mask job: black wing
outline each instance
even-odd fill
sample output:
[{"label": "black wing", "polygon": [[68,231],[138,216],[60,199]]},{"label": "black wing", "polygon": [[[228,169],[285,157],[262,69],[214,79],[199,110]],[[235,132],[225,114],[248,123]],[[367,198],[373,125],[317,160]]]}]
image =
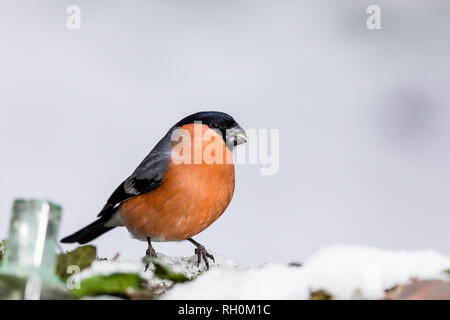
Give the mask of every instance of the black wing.
[{"label": "black wing", "polygon": [[107,216],[113,212],[112,208],[129,199],[156,189],[160,186],[164,177],[169,162],[171,151],[171,134],[172,130],[170,130],[165,137],[161,139],[151,152],[147,156],[130,176],[123,182],[118,187],[109,198],[106,204],[98,216]]}]

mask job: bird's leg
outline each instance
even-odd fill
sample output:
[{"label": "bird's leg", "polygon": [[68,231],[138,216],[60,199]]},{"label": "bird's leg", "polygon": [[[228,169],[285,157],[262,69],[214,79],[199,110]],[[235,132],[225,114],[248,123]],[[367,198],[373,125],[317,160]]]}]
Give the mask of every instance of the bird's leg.
[{"label": "bird's leg", "polygon": [[188,239],[186,239],[196,246],[195,253],[197,256],[197,265],[198,267],[202,258],[205,263],[208,271],[209,267],[209,263],[207,259],[208,258],[212,259],[214,263],[215,261],[213,255],[209,254],[206,250],[204,246],[195,241],[194,239],[190,238]]},{"label": "bird's leg", "polygon": [[[156,253],[154,249],[151,244],[151,240],[149,236],[148,238],[147,236],[148,248],[146,251],[146,256],[153,257],[157,257]],[[149,267],[149,263],[147,262],[145,266],[145,271],[143,272],[147,271],[148,267]]]}]

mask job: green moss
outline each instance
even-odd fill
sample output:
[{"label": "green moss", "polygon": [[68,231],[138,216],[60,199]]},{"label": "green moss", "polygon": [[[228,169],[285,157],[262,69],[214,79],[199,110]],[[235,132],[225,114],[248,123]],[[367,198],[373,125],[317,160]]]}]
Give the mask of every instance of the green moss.
[{"label": "green moss", "polygon": [[127,294],[137,291],[143,288],[144,281],[138,274],[126,273],[115,273],[107,276],[101,275],[94,276],[82,280],[79,289],[73,289],[72,293],[75,298],[79,298],[87,296],[106,295],[118,296],[123,297],[127,297]]},{"label": "green moss", "polygon": [[65,280],[72,275],[67,273],[67,267],[73,265],[77,266],[82,270],[91,266],[92,262],[97,259],[97,250],[95,246],[89,245],[84,245],[86,246],[81,246],[72,251],[57,255],[57,263],[55,272],[61,279]]}]

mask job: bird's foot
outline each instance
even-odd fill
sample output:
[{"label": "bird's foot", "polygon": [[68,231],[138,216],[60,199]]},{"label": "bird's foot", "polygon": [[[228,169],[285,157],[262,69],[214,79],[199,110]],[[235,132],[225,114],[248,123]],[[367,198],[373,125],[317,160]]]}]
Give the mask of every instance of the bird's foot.
[{"label": "bird's foot", "polygon": [[209,263],[207,258],[213,259],[212,260],[214,263],[215,261],[213,255],[209,254],[206,250],[204,246],[199,244],[195,250],[196,251],[194,251],[197,256],[197,268],[200,264],[202,258],[205,263],[207,271],[209,268]]},{"label": "bird's foot", "polygon": [[[146,256],[153,257],[157,257],[157,255],[154,249],[152,248],[154,247],[149,247],[146,251]],[[147,262],[145,266],[145,268],[144,272],[146,272],[149,267],[149,262]]]}]

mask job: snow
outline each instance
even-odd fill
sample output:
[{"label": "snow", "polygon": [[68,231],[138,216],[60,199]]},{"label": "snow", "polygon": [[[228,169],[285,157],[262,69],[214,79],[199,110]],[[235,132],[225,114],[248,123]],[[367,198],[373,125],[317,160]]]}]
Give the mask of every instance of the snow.
[{"label": "snow", "polygon": [[163,299],[309,299],[309,293],[306,282],[299,268],[295,267],[290,267],[278,264],[269,264],[256,268],[248,268],[244,270],[239,270],[222,267],[218,267],[209,271],[194,281],[183,284],[178,284],[163,297]]},{"label": "snow", "polygon": [[[82,270],[79,275],[79,279],[83,279],[91,277],[95,275],[102,275],[106,276],[115,273],[134,273],[138,274],[144,279],[148,280],[148,286],[154,289],[156,288],[157,293],[162,293],[171,288],[172,286],[172,282],[168,280],[164,280],[160,279],[153,274],[155,267],[151,264],[146,272],[143,264],[145,263],[138,261],[121,261],[95,260],[89,268]],[[157,253],[158,258],[161,263],[169,266],[175,272],[183,273],[187,278],[192,279],[197,277],[206,270],[206,266],[202,261],[199,267],[197,267],[197,256],[185,257],[173,257],[167,256],[161,253]],[[210,270],[220,267],[225,267],[231,270],[236,270],[240,267],[236,263],[231,260],[217,254],[213,254],[215,258],[215,263],[211,263]]]},{"label": "snow", "polygon": [[[121,261],[97,260],[92,263],[91,267],[83,270],[80,274],[81,279],[82,279],[96,275],[109,275],[113,273],[136,273],[145,279],[151,279],[153,276],[154,266],[150,265],[149,270],[144,273],[144,266],[143,262],[137,261]],[[162,264],[169,265],[173,271],[182,273],[188,278],[193,279],[206,270],[206,266],[202,261],[199,267],[197,267],[197,256],[185,257],[173,257],[167,256],[161,253],[157,253],[158,259]],[[239,268],[239,266],[233,261],[217,254],[213,254],[215,258],[215,263],[211,262],[211,269],[221,266],[232,268]]]},{"label": "snow", "polygon": [[[85,279],[97,275],[106,275],[104,276],[110,275],[114,273],[134,273],[141,274],[141,271],[143,271],[143,264],[139,262],[130,262],[112,261],[102,260],[100,261],[94,261],[90,267],[81,271],[80,276],[79,274],[80,279]],[[147,280],[152,274],[148,273],[144,275]]]},{"label": "snow", "polygon": [[324,290],[337,299],[377,299],[383,297],[386,289],[390,289],[396,285],[409,283],[414,279],[426,280],[431,279],[450,280],[443,271],[450,268],[450,256],[430,250],[408,251],[392,251],[363,246],[334,245],[325,248],[314,254],[300,267],[274,263],[270,263],[254,268],[243,267],[230,260],[215,254],[216,263],[212,263],[209,271],[205,272],[204,262],[198,269],[196,256],[188,257],[170,257],[158,253],[161,262],[170,266],[174,271],[183,273],[189,278],[195,280],[173,286],[171,282],[154,277],[152,270],[145,272],[141,262],[127,262],[97,261],[88,269],[82,271],[81,278],[99,274],[105,275],[117,272],[128,272],[139,273],[143,278],[148,279],[150,287],[161,287],[162,299],[309,299],[311,291]]},{"label": "snow", "polygon": [[311,291],[323,289],[337,299],[372,299],[383,298],[385,289],[390,289],[396,285],[409,283],[411,279],[437,279],[448,280],[443,271],[450,268],[450,256],[440,254],[432,250],[412,251],[393,251],[361,246],[351,246],[335,245],[323,249],[310,257],[302,267],[293,267],[277,264],[268,264],[258,268],[248,268],[244,270],[230,270],[221,266],[203,275],[194,281],[183,284],[179,284],[162,297],[166,299],[308,299]]},{"label": "snow", "polygon": [[[338,299],[349,299],[353,298],[376,299],[384,296],[384,290],[389,289],[399,284],[405,284],[415,278],[423,280],[428,279],[449,279],[443,272],[450,267],[450,256],[440,254],[432,250],[409,251],[393,251],[361,246],[336,246],[326,247],[308,259],[303,269],[309,286],[312,290],[325,289]],[[359,295],[355,295],[355,290],[359,290]]]}]

